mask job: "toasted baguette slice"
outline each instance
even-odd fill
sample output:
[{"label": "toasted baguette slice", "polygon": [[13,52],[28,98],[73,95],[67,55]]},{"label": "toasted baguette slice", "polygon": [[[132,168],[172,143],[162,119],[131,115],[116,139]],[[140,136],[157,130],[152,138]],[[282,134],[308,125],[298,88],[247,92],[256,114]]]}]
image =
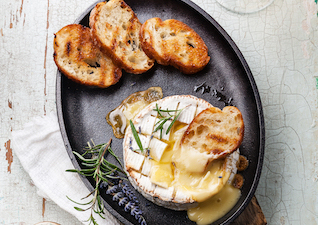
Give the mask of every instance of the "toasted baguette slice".
[{"label": "toasted baguette slice", "polygon": [[111,1],[98,3],[92,11],[90,15],[89,22],[93,34],[102,51],[109,55],[121,68],[130,73],[138,74],[143,73],[150,69],[154,64],[154,60],[149,58],[142,49],[140,45],[139,32],[141,25],[136,15],[130,7],[122,0],[109,0]]},{"label": "toasted baguette slice", "polygon": [[244,125],[243,118],[241,113],[236,107],[232,106],[228,106],[221,110],[218,108],[214,107],[203,110],[200,114],[198,114],[190,124],[183,136],[181,142],[181,146],[185,148],[190,148],[196,151],[204,152],[210,155],[211,160],[224,157],[229,154],[236,150],[240,145],[243,139],[244,131]]},{"label": "toasted baguette slice", "polygon": [[95,86],[105,88],[118,82],[122,75],[121,69],[114,65],[111,59],[100,51],[98,47],[94,45],[90,32],[90,29],[78,24],[72,24],[64,27],[55,34],[54,43],[54,60],[59,70],[69,78],[79,83],[90,86]]},{"label": "toasted baguette slice", "polygon": [[171,65],[175,67],[185,74],[192,74],[201,70],[206,66],[210,59],[208,55],[208,49],[201,37],[192,29],[187,25],[180,21],[173,19],[163,21],[159,18],[151,18],[142,25],[140,33],[141,39],[141,44],[143,49],[149,57],[154,58],[159,64],[166,65]]}]

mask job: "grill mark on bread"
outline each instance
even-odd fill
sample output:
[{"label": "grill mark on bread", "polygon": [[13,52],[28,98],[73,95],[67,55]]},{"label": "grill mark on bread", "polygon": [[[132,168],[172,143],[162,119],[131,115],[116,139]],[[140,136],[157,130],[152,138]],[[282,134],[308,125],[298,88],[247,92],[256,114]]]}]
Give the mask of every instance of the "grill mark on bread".
[{"label": "grill mark on bread", "polygon": [[67,42],[66,46],[67,44],[66,51],[66,55],[67,53],[68,57],[71,51],[71,42],[69,42],[71,41]]},{"label": "grill mark on bread", "polygon": [[209,133],[208,138],[216,141],[219,143],[223,143],[226,144],[228,143],[228,139],[226,138],[224,138],[220,135],[214,134],[210,134]]}]

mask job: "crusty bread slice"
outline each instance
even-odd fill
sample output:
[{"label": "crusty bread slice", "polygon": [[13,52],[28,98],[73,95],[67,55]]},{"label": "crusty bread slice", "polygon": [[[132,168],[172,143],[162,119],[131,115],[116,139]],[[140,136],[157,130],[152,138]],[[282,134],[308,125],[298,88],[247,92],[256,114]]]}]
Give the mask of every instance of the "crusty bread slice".
[{"label": "crusty bread slice", "polygon": [[181,146],[186,148],[190,148],[197,151],[204,152],[210,155],[211,160],[224,157],[229,154],[236,150],[240,145],[243,139],[244,133],[244,125],[243,118],[241,113],[236,107],[232,106],[228,106],[221,110],[218,108],[214,107],[203,110],[200,114],[198,114],[190,124],[183,136],[181,142]]},{"label": "crusty bread slice", "polygon": [[111,59],[100,51],[98,47],[94,45],[89,28],[83,26],[78,24],[72,24],[64,27],[55,34],[54,43],[54,60],[59,70],[67,77],[79,83],[90,86],[95,86],[105,88],[118,82],[122,75],[121,69],[114,65]]},{"label": "crusty bread slice", "polygon": [[206,66],[210,59],[208,55],[208,49],[203,40],[194,30],[184,23],[174,19],[170,19],[163,21],[159,18],[155,17],[147,20],[142,26],[140,31],[141,43],[143,49],[149,57],[154,58],[159,64],[166,65],[171,65],[175,67],[185,74],[192,74],[201,70]]},{"label": "crusty bread slice", "polygon": [[139,32],[141,24],[133,10],[122,0],[109,0],[111,1],[98,3],[92,11],[90,15],[89,22],[93,34],[102,51],[109,55],[114,61],[118,65],[126,71],[130,73],[139,74],[148,71],[154,64],[154,60],[149,58],[141,48],[139,37]]}]

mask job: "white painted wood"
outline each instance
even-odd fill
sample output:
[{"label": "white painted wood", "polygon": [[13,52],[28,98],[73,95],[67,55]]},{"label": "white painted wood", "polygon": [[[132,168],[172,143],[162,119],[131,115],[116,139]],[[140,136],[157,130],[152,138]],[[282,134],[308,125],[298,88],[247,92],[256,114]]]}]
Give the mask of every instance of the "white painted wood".
[{"label": "white painted wood", "polygon": [[[247,15],[238,15],[225,10],[213,0],[195,0],[194,2],[208,12],[227,31],[243,53],[253,73],[260,92],[264,109],[266,128],[266,149],[264,167],[256,195],[269,224],[318,224],[318,158],[317,97],[318,57],[317,48],[318,38],[317,27],[318,21],[316,0],[275,0],[273,4],[261,12]],[[29,177],[24,171],[10,146],[11,131],[19,129],[34,116],[45,115],[55,110],[55,85],[56,67],[52,59],[53,49],[53,34],[66,25],[72,23],[81,12],[96,1],[92,0],[40,0],[20,0],[10,1],[0,0],[0,7],[0,128],[0,224],[35,224],[42,221],[50,221],[65,225],[81,223],[53,203],[38,196],[35,187]]]}]

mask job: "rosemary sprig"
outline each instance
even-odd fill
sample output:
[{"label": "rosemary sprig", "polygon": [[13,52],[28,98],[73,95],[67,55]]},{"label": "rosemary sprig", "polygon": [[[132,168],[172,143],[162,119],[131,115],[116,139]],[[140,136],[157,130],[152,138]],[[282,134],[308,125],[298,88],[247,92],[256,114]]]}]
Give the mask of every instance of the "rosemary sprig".
[{"label": "rosemary sprig", "polygon": [[[167,121],[172,121],[166,131],[166,134],[168,134],[176,120],[177,120],[180,114],[184,109],[184,108],[176,110],[172,110],[166,109],[167,110],[161,109],[159,107],[157,103],[155,109],[152,109],[158,113],[158,120],[155,125],[155,130],[154,128],[153,133],[157,132],[159,129],[160,133],[160,139],[162,139],[162,136],[164,125]],[[167,116],[164,116],[163,113],[167,113]]]},{"label": "rosemary sprig", "polygon": [[132,132],[132,133],[137,144],[141,152],[145,151],[144,150],[140,139],[136,129],[132,121],[133,120],[130,120],[130,124]]},{"label": "rosemary sprig", "polygon": [[[147,225],[147,224],[142,211],[139,207],[139,203],[136,196],[134,194],[129,188],[127,182],[127,175],[123,169],[123,166],[118,156],[113,151],[110,146],[111,142],[111,138],[109,143],[97,145],[91,140],[93,147],[88,141],[88,146],[84,154],[79,154],[76,152],[72,152],[81,160],[81,164],[87,168],[79,170],[74,169],[66,171],[71,172],[76,172],[87,177],[91,177],[94,178],[95,184],[95,189],[81,200],[88,198],[90,196],[94,196],[90,201],[83,203],[76,202],[67,196],[69,200],[83,207],[74,207],[76,210],[81,211],[91,210],[91,214],[87,221],[89,224],[98,225],[96,220],[94,217],[94,212],[98,214],[103,219],[105,219],[103,215],[105,209],[100,192],[103,191],[107,194],[112,196],[112,200],[118,202],[118,205],[124,207],[125,211],[130,213],[138,222],[141,225]],[[105,159],[105,154],[108,153],[116,159],[120,166],[116,166]],[[88,159],[84,157],[86,155],[92,155],[92,157]]]},{"label": "rosemary sprig", "polygon": [[[94,196],[91,200],[85,203],[80,203],[75,201],[71,199],[67,196],[71,201],[79,205],[88,206],[87,208],[77,207],[73,207],[79,211],[84,211],[91,210],[91,214],[87,222],[97,225],[97,223],[93,215],[93,212],[97,213],[103,219],[104,209],[104,205],[101,197],[99,188],[102,182],[104,182],[112,184],[112,180],[122,180],[126,179],[123,169],[111,163],[106,160],[104,155],[108,152],[117,160],[122,168],[122,165],[118,157],[115,155],[110,146],[112,140],[110,139],[108,143],[99,145],[93,145],[93,147],[88,144],[88,148],[85,153],[81,155],[76,152],[72,152],[82,161],[82,165],[86,166],[88,168],[79,170],[74,169],[66,170],[68,172],[76,172],[87,177],[91,177],[94,178],[95,184],[95,189],[85,197],[80,200],[84,200],[90,196]],[[83,157],[87,154],[92,154],[93,156],[90,160]]]}]

